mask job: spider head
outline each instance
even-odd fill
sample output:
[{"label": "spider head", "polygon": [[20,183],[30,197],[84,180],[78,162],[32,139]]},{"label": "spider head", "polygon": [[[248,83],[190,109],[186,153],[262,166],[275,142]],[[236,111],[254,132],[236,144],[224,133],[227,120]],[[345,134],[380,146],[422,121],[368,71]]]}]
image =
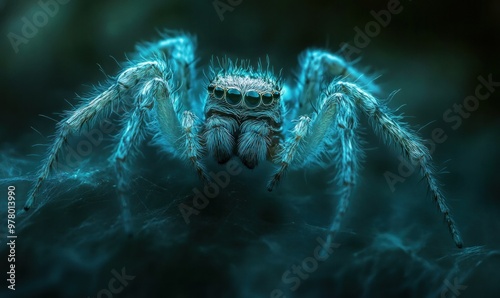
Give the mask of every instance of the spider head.
[{"label": "spider head", "polygon": [[219,71],[215,75],[213,79],[208,83],[207,89],[209,97],[209,101],[216,105],[221,105],[232,109],[251,110],[266,110],[272,107],[278,106],[281,98],[281,88],[280,79],[274,76],[272,72],[268,70],[263,70],[261,65],[255,70],[245,62],[241,62],[239,66],[235,66],[230,60],[225,60],[225,67],[221,66]]}]

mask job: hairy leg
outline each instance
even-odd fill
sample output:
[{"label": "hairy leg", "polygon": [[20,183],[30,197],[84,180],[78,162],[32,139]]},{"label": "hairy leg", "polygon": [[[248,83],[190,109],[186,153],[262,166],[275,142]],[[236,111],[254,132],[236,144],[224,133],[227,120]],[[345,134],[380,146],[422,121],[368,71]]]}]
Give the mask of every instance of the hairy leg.
[{"label": "hairy leg", "polygon": [[133,111],[129,113],[127,121],[120,134],[120,138],[117,146],[110,160],[114,163],[114,167],[117,179],[117,194],[122,207],[122,218],[126,233],[131,234],[131,217],[128,197],[129,185],[129,174],[131,171],[130,167],[136,152],[138,146],[144,138],[145,127],[147,114],[153,107],[154,98],[150,96],[150,81],[145,86],[139,101]]},{"label": "hairy leg", "polygon": [[311,117],[307,116],[301,116],[287,138],[284,143],[282,143],[275,159],[275,163],[279,164],[280,168],[276,171],[272,179],[268,184],[268,190],[271,191],[279,182],[286,173],[290,165],[297,167],[312,163],[323,164],[322,157],[333,150],[328,146],[335,141],[335,129],[332,125],[337,112],[336,106],[325,97],[319,107],[318,111],[313,113]]},{"label": "hairy leg", "polygon": [[378,91],[378,87],[373,83],[373,79],[359,71],[339,56],[324,50],[314,49],[305,51],[300,57],[299,62],[300,69],[298,77],[297,87],[295,91],[295,95],[298,99],[300,106],[298,110],[299,114],[309,114],[318,109],[320,103],[316,101],[321,98],[321,94],[324,89],[330,82],[336,78],[342,78],[349,81],[353,81],[371,91]]},{"label": "hairy leg", "polygon": [[179,104],[186,110],[192,110],[198,113],[202,112],[197,110],[201,105],[194,103],[200,99],[192,96],[195,89],[196,75],[195,63],[196,59],[195,53],[196,43],[195,37],[185,33],[181,33],[174,31],[165,31],[162,35],[162,39],[158,41],[141,44],[137,46],[137,52],[139,56],[148,59],[158,59],[168,61],[169,74],[175,84],[171,86],[176,89],[176,93],[179,94]]},{"label": "hairy leg", "polygon": [[351,101],[342,94],[334,93],[322,97],[318,112],[311,118],[303,116],[299,119],[290,136],[281,148],[277,160],[281,166],[267,186],[270,191],[281,179],[292,162],[303,165],[313,162],[321,163],[320,159],[325,152],[334,155],[338,173],[334,179],[338,188],[339,202],[334,216],[330,225],[325,248],[329,247],[339,229],[343,217],[348,207],[350,198],[355,185],[357,171],[359,167],[358,158],[362,154],[355,133],[357,125],[357,118],[355,108]]},{"label": "hairy leg", "polygon": [[43,182],[48,176],[51,170],[57,163],[57,158],[60,151],[69,136],[73,134],[80,134],[83,125],[88,124],[92,124],[95,120],[108,114],[112,111],[114,107],[121,103],[123,95],[126,95],[127,91],[134,88],[140,81],[143,77],[151,77],[158,70],[158,66],[156,62],[143,62],[125,69],[117,78],[114,83],[103,92],[87,102],[85,102],[78,108],[74,111],[57,124],[57,131],[52,144],[49,148],[48,153],[37,175],[38,177],[31,191],[23,209],[28,210],[33,204],[37,194]]},{"label": "hairy leg", "polygon": [[461,237],[454,220],[451,215],[444,196],[440,190],[439,185],[434,172],[430,153],[420,137],[395,115],[390,110],[385,104],[353,83],[343,82],[340,81],[333,84],[332,88],[332,92],[337,92],[345,94],[368,116],[372,125],[377,133],[388,143],[394,143],[399,146],[404,156],[411,162],[418,165],[421,169],[421,173],[427,183],[433,199],[437,204],[441,213],[443,214],[451,235],[457,247],[461,248],[463,244]]},{"label": "hairy leg", "polygon": [[[281,165],[268,185],[269,191],[277,184],[293,160],[297,164],[303,164],[313,162],[322,163],[319,152],[329,150],[332,142],[331,136],[336,134],[329,134],[329,122],[318,120],[327,117],[329,109],[322,108],[322,85],[326,81],[333,81],[328,89],[326,94],[344,94],[344,100],[350,102],[345,108],[352,109],[357,106],[368,116],[377,133],[381,135],[386,142],[393,142],[399,145],[406,157],[420,166],[422,174],[428,185],[434,200],[437,204],[447,223],[451,234],[457,247],[463,247],[462,239],[439,187],[433,168],[429,152],[417,134],[410,129],[381,102],[376,99],[369,92],[378,92],[378,87],[373,84],[371,79],[365,76],[339,57],[326,51],[318,50],[309,50],[301,57],[300,70],[297,87],[294,96],[300,100],[290,114],[294,115],[298,112],[310,114],[311,118],[304,116],[300,117],[291,134],[277,155],[276,162]],[[330,236],[340,225],[340,220],[347,207],[348,199],[352,187],[347,187],[339,192],[341,197],[337,213],[330,229]],[[352,130],[348,129],[336,132],[345,149],[350,145],[345,142]],[[341,168],[336,180],[340,182],[339,177],[349,177],[349,170],[341,170],[344,162],[340,162]],[[352,172],[355,173],[356,163],[352,162]],[[353,148],[353,154],[360,150]],[[346,151],[341,150],[347,159]],[[343,82],[344,79],[351,83]],[[347,111],[347,115],[352,114]]]},{"label": "hairy leg", "polygon": [[170,149],[169,151],[177,157],[191,164],[198,174],[202,181],[210,181],[207,171],[201,160],[204,154],[200,137],[201,133],[201,127],[198,119],[195,114],[189,111],[180,112],[180,106],[179,95],[171,92],[171,82],[157,78],[153,83],[152,95],[156,100],[156,130],[158,131],[157,138],[162,144]]},{"label": "hairy leg", "polygon": [[328,121],[333,121],[333,128],[338,139],[335,143],[335,148],[334,152],[336,156],[335,160],[338,172],[335,178],[339,200],[336,212],[329,229],[325,247],[329,247],[334,240],[336,235],[340,228],[342,220],[348,208],[349,204],[356,182],[357,174],[359,167],[359,159],[363,154],[358,141],[356,130],[358,123],[355,106],[352,103],[346,96],[340,93],[335,93],[328,96],[322,108],[331,108],[327,105],[332,105],[336,110],[336,114],[334,119],[325,119]]},{"label": "hairy leg", "polygon": [[[40,169],[37,174],[37,179],[29,195],[24,207],[27,211],[33,204],[43,182],[48,176],[51,170],[57,163],[58,156],[61,149],[70,135],[80,133],[83,125],[87,124],[91,125],[98,119],[115,110],[117,106],[126,101],[128,106],[130,106],[128,97],[137,98],[141,89],[136,87],[153,78],[164,80],[173,79],[178,92],[184,105],[189,103],[191,88],[194,83],[195,73],[194,65],[195,60],[194,55],[195,42],[192,37],[185,34],[164,34],[164,39],[157,42],[145,44],[137,47],[138,54],[136,59],[137,63],[132,63],[123,71],[112,82],[107,89],[92,99],[85,100],[77,109],[71,112],[61,121],[57,125],[57,132]],[[166,121],[180,123],[176,113]]]}]

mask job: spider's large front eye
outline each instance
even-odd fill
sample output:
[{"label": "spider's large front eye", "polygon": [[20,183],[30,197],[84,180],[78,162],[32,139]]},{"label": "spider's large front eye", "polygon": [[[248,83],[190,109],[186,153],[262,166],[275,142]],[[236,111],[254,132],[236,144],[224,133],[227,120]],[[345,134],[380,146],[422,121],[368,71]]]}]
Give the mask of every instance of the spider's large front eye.
[{"label": "spider's large front eye", "polygon": [[207,89],[209,93],[209,94],[213,93],[213,92],[215,88],[215,86],[213,85],[209,85],[207,88]]},{"label": "spider's large front eye", "polygon": [[279,100],[280,96],[280,92],[278,91],[274,91],[273,93],[273,97],[275,100]]},{"label": "spider's large front eye", "polygon": [[220,87],[215,87],[214,90],[214,97],[217,99],[222,99],[224,96],[224,89]]},{"label": "spider's large front eye", "polygon": [[237,89],[232,88],[227,90],[226,102],[230,104],[231,105],[237,105],[241,102],[242,98],[242,96],[241,92]]},{"label": "spider's large front eye", "polygon": [[267,92],[263,94],[262,95],[262,101],[264,105],[270,105],[273,101],[273,97],[271,93]]},{"label": "spider's large front eye", "polygon": [[245,95],[245,103],[247,107],[252,108],[257,107],[260,103],[260,95],[258,92],[254,91],[248,91]]}]

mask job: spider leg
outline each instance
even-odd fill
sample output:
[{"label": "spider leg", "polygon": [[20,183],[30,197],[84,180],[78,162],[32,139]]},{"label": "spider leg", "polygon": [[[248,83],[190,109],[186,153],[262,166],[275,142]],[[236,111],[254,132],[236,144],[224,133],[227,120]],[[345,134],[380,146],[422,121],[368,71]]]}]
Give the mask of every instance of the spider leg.
[{"label": "spider leg", "polygon": [[337,108],[336,114],[334,119],[328,119],[329,123],[333,121],[333,128],[338,139],[335,143],[336,144],[334,152],[336,155],[336,162],[338,165],[338,172],[335,179],[338,189],[339,201],[335,215],[329,229],[325,247],[328,248],[339,230],[343,218],[348,208],[351,196],[355,186],[357,173],[359,168],[359,163],[358,159],[362,152],[359,145],[358,138],[356,134],[356,130],[358,123],[355,106],[352,103],[346,96],[340,93],[335,93],[327,98],[327,102],[332,100],[332,105]]},{"label": "spider leg", "polygon": [[193,112],[189,111],[185,111],[180,114],[179,97],[175,94],[171,94],[169,82],[161,79],[156,79],[152,88],[153,96],[156,100],[156,132],[157,130],[156,140],[166,148],[170,148],[170,152],[181,159],[189,162],[196,171],[203,182],[210,181],[207,170],[201,161],[204,153],[201,141],[201,127],[199,124],[199,120]]},{"label": "spider leg", "polygon": [[272,178],[267,185],[267,190],[272,191],[273,189],[280,181],[283,178],[292,162],[303,160],[302,154],[305,153],[306,155],[311,148],[306,141],[306,137],[314,136],[314,132],[310,133],[312,129],[312,119],[307,116],[301,116],[292,130],[290,135],[282,145],[279,148],[274,161],[281,166],[276,171]]},{"label": "spider leg", "polygon": [[193,112],[189,111],[184,111],[181,118],[182,128],[184,136],[184,142],[183,142],[185,149],[184,154],[186,159],[189,160],[192,165],[203,182],[207,183],[211,181],[207,173],[207,169],[201,161],[203,154],[202,146],[200,138],[200,125],[198,124],[199,120]]},{"label": "spider leg", "polygon": [[138,102],[135,108],[128,116],[128,120],[124,126],[120,134],[121,136],[117,146],[110,160],[114,165],[117,181],[116,187],[119,200],[122,207],[122,217],[126,233],[131,234],[131,218],[128,198],[127,193],[129,189],[129,179],[128,174],[130,171],[129,165],[131,164],[136,149],[144,138],[145,126],[147,114],[152,108],[155,100],[148,94],[150,89],[151,82],[147,82],[145,86]]},{"label": "spider leg", "polygon": [[181,158],[190,162],[204,182],[210,179],[204,166],[200,161],[202,154],[202,149],[198,135],[199,131],[196,117],[192,112],[186,111],[178,119],[179,99],[177,93],[171,93],[169,87],[172,83],[172,78],[166,70],[162,68],[165,72],[160,76],[154,78],[145,84],[139,96],[140,100],[134,111],[130,113],[129,120],[123,129],[119,143],[111,159],[114,163],[117,180],[117,190],[122,209],[122,215],[126,233],[131,233],[131,219],[128,196],[129,185],[128,168],[137,145],[143,140],[147,115],[149,111],[156,113],[158,136],[168,143],[174,153],[178,154]]},{"label": "spider leg", "polygon": [[[311,114],[311,118],[303,115],[293,129],[290,136],[277,154],[276,162],[281,165],[268,185],[268,190],[272,190],[284,174],[292,161],[300,165],[316,162],[322,165],[321,152],[333,153],[328,145],[332,144],[331,135],[327,132],[332,121],[325,121],[335,112],[327,105],[329,94],[336,98],[343,94],[343,100],[339,100],[338,110],[336,134],[342,147],[337,149],[340,167],[336,180],[339,185],[340,200],[337,211],[331,226],[328,241],[332,241],[334,234],[339,228],[342,216],[347,208],[352,187],[357,168],[356,155],[362,152],[357,149],[353,133],[356,123],[355,107],[361,109],[369,118],[372,125],[377,133],[383,137],[384,141],[398,144],[406,158],[420,166],[422,175],[426,181],[433,198],[437,204],[447,223],[450,232],[457,247],[463,247],[462,239],[439,187],[433,168],[430,155],[421,138],[395,115],[381,102],[370,93],[380,90],[373,83],[370,78],[363,75],[341,58],[326,51],[318,50],[307,50],[300,61],[301,70],[295,94],[299,101],[298,109],[300,113]],[[323,96],[323,86],[324,82],[328,82],[327,95]],[[355,83],[344,82],[345,79]],[[344,125],[347,129],[340,127]]]},{"label": "spider leg", "polygon": [[298,75],[297,87],[295,91],[295,96],[300,103],[299,114],[309,114],[315,111],[318,107],[319,102],[314,102],[321,98],[322,91],[336,78],[341,78],[358,83],[370,91],[377,91],[380,89],[373,83],[373,79],[369,76],[365,75],[352,66],[352,63],[349,63],[340,57],[327,51],[316,49],[310,49],[301,54],[299,61],[300,71]]},{"label": "spider leg", "polygon": [[[158,42],[140,45],[136,48],[141,55],[161,58],[168,57],[168,64],[169,70],[151,82],[151,96],[156,99],[156,120],[153,125],[156,133],[155,140],[161,146],[175,156],[190,163],[204,182],[210,181],[206,168],[201,162],[204,153],[202,149],[201,138],[201,127],[196,114],[201,113],[200,107],[202,106],[192,94],[195,89],[195,52],[196,43],[195,38],[187,34],[178,34],[172,31],[168,31],[162,34],[163,39]],[[182,114],[180,109],[186,109]]]},{"label": "spider leg", "polygon": [[[154,43],[150,43],[137,47],[140,54],[136,61],[141,61],[128,67],[118,75],[114,83],[104,91],[91,100],[86,101],[74,111],[70,113],[61,121],[57,125],[57,131],[52,144],[49,148],[46,158],[37,174],[37,179],[31,191],[23,209],[28,210],[33,204],[43,182],[48,176],[51,170],[57,163],[58,154],[69,136],[73,134],[79,134],[83,125],[91,123],[115,110],[117,105],[127,102],[121,97],[134,90],[136,86],[152,78],[173,78],[177,83],[177,92],[182,95],[183,104],[191,103],[187,98],[194,81],[194,52],[195,42],[192,37],[181,33],[177,36],[163,34],[164,39]],[[174,123],[179,121],[177,115],[168,113],[163,116],[172,116],[165,122]],[[182,133],[173,135],[180,136]]]},{"label": "spider leg", "polygon": [[280,146],[274,159],[275,163],[280,165],[267,186],[267,188],[270,192],[275,187],[286,173],[290,165],[298,166],[302,166],[311,162],[321,163],[321,157],[326,149],[329,151],[326,147],[333,142],[335,132],[332,129],[332,122],[338,111],[330,98],[324,98],[317,112],[312,113],[312,116],[300,116],[291,132],[287,139]]},{"label": "spider leg", "polygon": [[292,109],[290,114],[294,115],[298,112],[302,114],[298,120],[291,120],[296,123],[285,143],[281,145],[274,159],[275,163],[279,164],[280,166],[267,186],[267,188],[270,192],[276,186],[285,174],[291,163],[295,165],[303,165],[308,161],[313,160],[322,164],[319,157],[327,142],[324,142],[332,137],[328,133],[331,128],[331,122],[336,112],[334,109],[326,109],[322,107],[326,102],[321,93],[322,85],[327,77],[344,76],[359,76],[357,71],[339,57],[328,52],[320,50],[307,50],[300,56],[300,70],[297,87],[294,91],[295,95],[293,98],[297,98],[299,103],[298,108]]},{"label": "spider leg", "polygon": [[[133,112],[131,112],[121,134],[120,140],[111,159],[115,166],[115,170],[117,178],[117,190],[119,199],[122,206],[122,213],[125,229],[127,233],[131,233],[131,219],[128,196],[129,184],[129,179],[128,174],[130,171],[129,166],[137,146],[144,138],[144,127],[148,113],[155,105],[159,128],[165,130],[162,135],[171,141],[175,148],[176,152],[182,152],[181,154],[184,159],[190,161],[200,176],[204,181],[208,181],[208,176],[204,167],[199,160],[201,153],[201,146],[198,140],[198,134],[196,124],[196,118],[192,112],[185,111],[179,121],[175,108],[176,99],[172,100],[169,90],[169,82],[161,77],[157,77],[144,84],[143,89],[139,96],[140,100]],[[164,76],[169,77],[165,73]]]},{"label": "spider leg", "polygon": [[430,153],[420,137],[412,130],[404,122],[400,121],[400,117],[394,115],[386,105],[364,90],[353,83],[339,81],[332,84],[332,92],[337,92],[345,94],[368,116],[372,125],[377,133],[382,136],[386,143],[392,142],[398,145],[407,159],[420,167],[422,175],[426,181],[433,199],[437,204],[441,213],[442,213],[455,243],[458,248],[462,247],[463,243],[455,222],[450,213],[450,210],[446,203],[445,198],[439,188],[439,185],[434,172]]},{"label": "spider leg", "polygon": [[69,136],[72,134],[79,134],[83,125],[92,123],[99,118],[109,114],[115,107],[123,101],[121,96],[127,93],[128,90],[134,87],[139,83],[141,78],[149,76],[158,68],[156,62],[143,62],[125,69],[111,86],[91,100],[82,104],[79,108],[72,112],[57,124],[57,131],[53,143],[49,148],[47,156],[37,174],[37,179],[31,191],[23,209],[27,210],[33,205],[36,196],[43,182],[48,176],[52,167],[56,165],[58,154]]},{"label": "spider leg", "polygon": [[189,95],[196,88],[196,74],[195,65],[196,59],[195,54],[196,42],[195,37],[188,34],[166,30],[162,35],[162,40],[140,44],[136,48],[137,52],[141,58],[148,60],[155,59],[163,59],[168,58],[168,64],[172,81],[176,83],[171,85],[179,95],[179,103],[184,109],[191,110],[199,109],[201,105],[196,102],[199,99]]},{"label": "spider leg", "polygon": [[[323,97],[317,113],[312,119],[306,116],[300,117],[290,136],[282,147],[278,154],[278,161],[281,165],[268,185],[268,190],[272,189],[279,181],[285,173],[291,162],[303,165],[313,162],[321,163],[321,158],[325,151],[336,156],[336,162],[338,166],[338,173],[334,179],[338,187],[339,201],[336,213],[330,225],[325,247],[328,248],[333,241],[348,207],[350,197],[355,185],[358,167],[358,157],[361,153],[355,132],[358,122],[355,108],[351,101],[344,95],[340,93],[334,93]],[[333,148],[327,146],[334,144]]]}]

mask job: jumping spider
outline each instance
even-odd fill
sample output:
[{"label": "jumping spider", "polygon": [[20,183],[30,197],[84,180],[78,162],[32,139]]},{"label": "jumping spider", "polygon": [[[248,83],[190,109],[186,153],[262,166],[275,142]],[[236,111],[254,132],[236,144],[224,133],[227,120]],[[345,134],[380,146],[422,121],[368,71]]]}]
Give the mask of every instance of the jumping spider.
[{"label": "jumping spider", "polygon": [[377,89],[365,76],[341,58],[325,50],[308,49],[301,55],[297,86],[288,86],[267,67],[260,65],[255,69],[247,62],[234,63],[227,59],[212,64],[205,88],[196,72],[195,39],[190,34],[164,34],[160,41],[137,46],[138,56],[99,94],[85,101],[57,124],[57,132],[26,203],[25,210],[31,207],[40,188],[57,159],[58,154],[69,135],[79,133],[84,126],[122,107],[123,128],[117,138],[117,145],[111,158],[117,177],[116,189],[123,208],[123,217],[126,229],[130,229],[130,217],[127,194],[128,186],[127,168],[130,166],[138,144],[149,134],[154,135],[153,142],[173,155],[190,163],[203,182],[211,181],[202,159],[209,154],[223,165],[236,155],[245,166],[251,169],[267,159],[278,166],[267,186],[270,192],[290,168],[302,168],[325,163],[325,156],[336,164],[338,171],[335,180],[339,192],[339,203],[328,232],[328,244],[339,229],[355,184],[361,150],[356,132],[358,128],[358,110],[367,116],[374,129],[385,141],[397,144],[407,159],[419,165],[423,177],[446,222],[457,247],[462,247],[462,240],[435,178],[429,152],[419,136],[412,130],[381,101],[371,94]]}]

